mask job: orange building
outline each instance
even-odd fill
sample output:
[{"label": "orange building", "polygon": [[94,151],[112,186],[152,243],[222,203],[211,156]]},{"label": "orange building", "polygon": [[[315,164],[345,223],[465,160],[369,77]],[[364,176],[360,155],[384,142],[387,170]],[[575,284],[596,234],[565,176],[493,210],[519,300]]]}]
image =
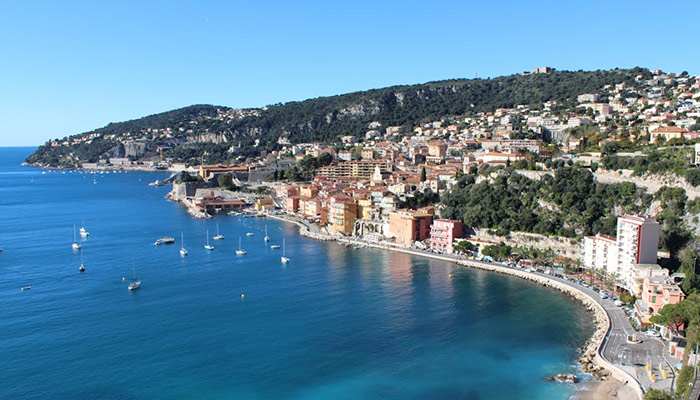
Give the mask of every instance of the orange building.
[{"label": "orange building", "polygon": [[337,196],[331,198],[329,210],[329,220],[331,233],[342,233],[348,235],[352,234],[355,220],[357,219],[357,207],[354,199],[346,196]]},{"label": "orange building", "polygon": [[425,207],[418,210],[403,209],[392,212],[389,216],[389,235],[396,237],[396,243],[405,246],[411,246],[414,241],[422,241],[429,237],[430,233],[430,228],[434,214],[434,207]]}]

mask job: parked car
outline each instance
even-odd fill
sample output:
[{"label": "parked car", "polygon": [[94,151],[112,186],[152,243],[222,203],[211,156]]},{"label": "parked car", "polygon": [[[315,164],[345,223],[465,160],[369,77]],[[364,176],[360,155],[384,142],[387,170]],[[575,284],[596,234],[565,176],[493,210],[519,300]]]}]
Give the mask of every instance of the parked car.
[{"label": "parked car", "polygon": [[645,333],[646,336],[653,337],[658,337],[661,335],[655,330],[647,330]]}]

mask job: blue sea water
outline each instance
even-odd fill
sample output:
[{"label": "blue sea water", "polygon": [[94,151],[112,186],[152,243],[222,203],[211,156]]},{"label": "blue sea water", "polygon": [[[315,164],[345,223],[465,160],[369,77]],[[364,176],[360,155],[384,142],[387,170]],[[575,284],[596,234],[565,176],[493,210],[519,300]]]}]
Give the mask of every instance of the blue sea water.
[{"label": "blue sea water", "polygon": [[[544,381],[547,375],[575,371],[576,350],[593,332],[592,320],[582,306],[560,293],[519,279],[455,266],[449,263],[373,249],[352,249],[299,237],[295,226],[273,220],[220,216],[207,222],[191,218],[180,205],[164,200],[168,187],[147,187],[147,183],[166,175],[154,173],[93,174],[49,172],[19,165],[32,148],[0,148],[0,248],[0,325],[0,398],[32,399],[566,399],[573,393],[574,386]],[[82,244],[86,273],[79,273],[80,254],[71,250],[74,224],[81,227],[83,221],[91,236]],[[280,264],[280,250],[272,250],[263,241],[265,225],[274,245],[285,239],[290,265]],[[217,220],[226,240],[210,242],[217,248],[209,253],[203,247],[207,228],[214,235]],[[126,288],[132,273],[132,257],[143,283],[140,291],[130,292]],[[154,240],[167,234],[178,239],[175,245],[153,246]],[[178,255],[180,233],[184,233],[188,257]],[[239,236],[248,256],[235,256]]]}]

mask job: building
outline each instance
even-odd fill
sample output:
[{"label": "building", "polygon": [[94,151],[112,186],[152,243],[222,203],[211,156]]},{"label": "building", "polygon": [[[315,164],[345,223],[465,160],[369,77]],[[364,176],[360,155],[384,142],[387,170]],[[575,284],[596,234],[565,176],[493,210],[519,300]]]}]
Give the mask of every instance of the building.
[{"label": "building", "polygon": [[657,129],[650,132],[650,142],[655,143],[658,141],[659,137],[663,137],[665,141],[670,141],[668,140],[674,139],[681,138],[685,132],[685,130],[679,127],[673,126],[667,127],[661,127]]},{"label": "building", "polygon": [[379,167],[381,172],[391,172],[392,168],[391,162],[384,160],[361,160],[357,161],[342,162],[335,165],[325,166],[318,169],[316,176],[327,178],[334,178],[351,177],[368,179],[372,177],[376,167]]},{"label": "building", "polygon": [[617,285],[633,293],[639,292],[637,279],[636,266],[642,264],[656,264],[659,238],[659,224],[652,218],[640,216],[618,216],[617,236],[598,235],[584,238],[582,249],[582,260],[584,268],[606,274],[614,278]]},{"label": "building", "polygon": [[457,220],[435,219],[431,225],[430,238],[430,247],[432,251],[443,253],[452,254],[454,250],[453,244],[456,238],[462,237],[463,229],[462,222]]},{"label": "building", "polygon": [[339,233],[347,235],[351,235],[354,227],[354,223],[357,218],[357,206],[353,198],[341,196],[331,198],[331,202],[329,208],[329,229],[332,234]]},{"label": "building", "polygon": [[635,312],[641,324],[651,324],[650,318],[655,315],[658,315],[661,309],[666,305],[680,303],[685,297],[684,293],[673,281],[668,274],[668,270],[655,266],[660,273],[653,274],[650,276],[644,276],[640,296],[635,305]]},{"label": "building", "polygon": [[443,142],[435,141],[428,144],[428,156],[426,157],[426,161],[436,164],[440,164],[444,162],[446,157],[447,151],[447,144]]},{"label": "building", "polygon": [[584,237],[584,243],[582,248],[583,252],[583,264],[584,268],[594,271],[599,271],[604,272],[613,276],[617,275],[617,242],[616,238],[608,235],[599,234],[597,235]]},{"label": "building", "polygon": [[272,198],[266,197],[262,198],[260,198],[256,200],[255,207],[256,211],[270,211],[274,210],[275,206]]},{"label": "building", "polygon": [[700,165],[700,143],[695,143],[694,148],[694,162],[696,166],[699,165]]},{"label": "building", "polygon": [[658,222],[654,219],[641,216],[622,216],[618,218],[617,234],[618,252],[617,258],[619,278],[623,287],[634,293],[635,282],[634,280],[635,276],[634,272],[636,264],[656,264],[660,230]]},{"label": "building", "polygon": [[418,210],[402,209],[390,213],[389,218],[389,236],[396,238],[396,243],[405,246],[411,246],[414,241],[422,241],[428,238],[430,234],[430,228],[434,214],[434,207],[425,207]]},{"label": "building", "polygon": [[537,67],[532,69],[532,73],[534,74],[538,74],[542,73],[546,74],[554,71],[555,69],[551,67],[544,66],[542,67]]}]

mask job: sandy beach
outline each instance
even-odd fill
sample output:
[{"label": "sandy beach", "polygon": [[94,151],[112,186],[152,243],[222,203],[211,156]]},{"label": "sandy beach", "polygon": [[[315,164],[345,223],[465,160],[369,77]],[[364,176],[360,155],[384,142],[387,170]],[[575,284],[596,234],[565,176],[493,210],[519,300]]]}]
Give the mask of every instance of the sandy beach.
[{"label": "sandy beach", "polygon": [[611,379],[606,381],[590,382],[580,384],[576,394],[573,398],[575,400],[611,400],[615,399],[622,400],[633,400],[637,398],[632,388],[615,379]]}]

